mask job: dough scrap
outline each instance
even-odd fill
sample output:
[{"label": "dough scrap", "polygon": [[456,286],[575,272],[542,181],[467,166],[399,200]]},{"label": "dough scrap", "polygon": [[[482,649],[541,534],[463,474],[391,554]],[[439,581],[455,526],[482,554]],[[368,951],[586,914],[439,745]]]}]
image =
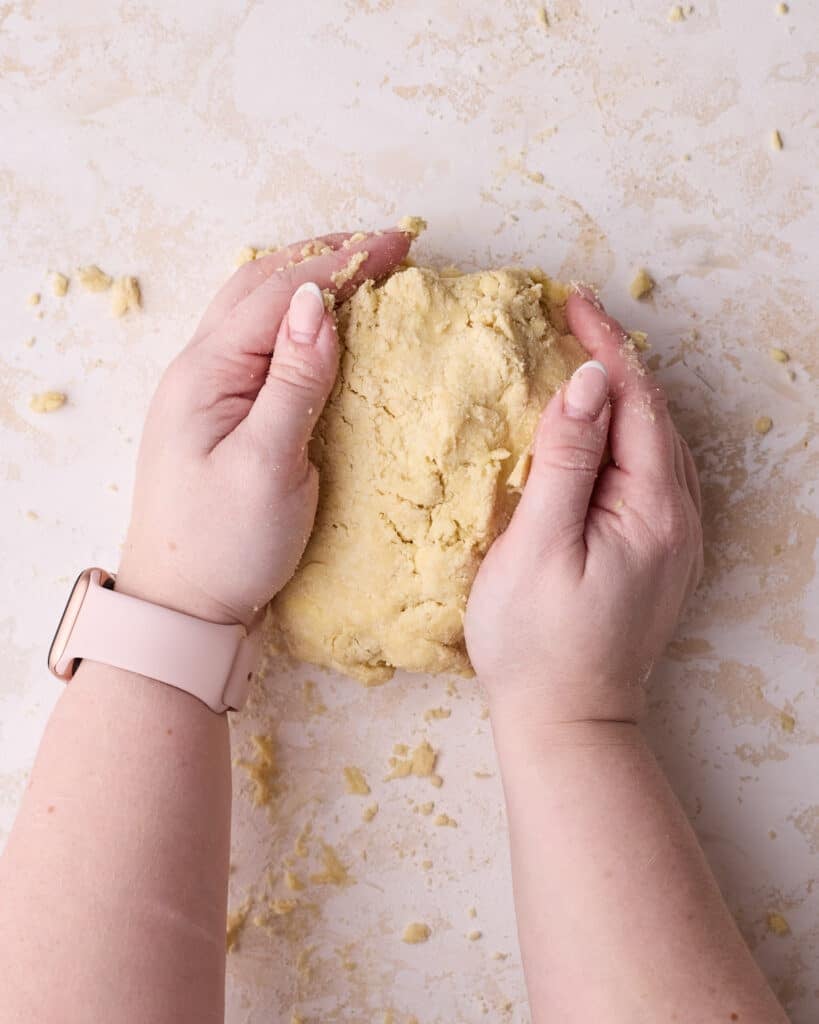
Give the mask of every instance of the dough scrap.
[{"label": "dough scrap", "polygon": [[141,306],[141,293],[137,278],[132,276],[124,276],[116,279],[113,285],[111,299],[111,311],[114,316],[120,317],[132,310],[138,310]]},{"label": "dough scrap", "polygon": [[252,802],[255,807],[269,806],[273,800],[279,793],[278,779],[280,772],[277,761],[274,741],[272,737],[267,735],[253,735],[251,740],[256,756],[255,761],[239,760],[238,765],[244,769],[253,786],[252,795]]},{"label": "dough scrap", "polygon": [[632,298],[639,300],[650,294],[655,286],[655,281],[647,271],[643,268],[639,268],[636,273],[629,287]]},{"label": "dough scrap", "polygon": [[59,409],[67,402],[67,395],[62,392],[54,390],[50,390],[32,395],[29,401],[29,407],[33,412],[40,413],[49,413]]},{"label": "dough scrap", "polygon": [[431,934],[431,929],[426,923],[415,922],[406,926],[402,935],[402,941],[408,944],[417,944],[426,942],[429,938]]},{"label": "dough scrap", "polygon": [[66,295],[69,284],[69,278],[65,275],[59,272],[53,272],[50,276],[52,291],[55,296],[62,297]]},{"label": "dough scrap", "polygon": [[371,790],[362,771],[357,766],[344,766],[343,771],[347,793],[354,795],[369,795]]},{"label": "dough scrap", "polygon": [[587,356],[566,329],[563,311],[568,290],[537,270],[505,269],[446,277],[431,269],[407,267],[379,286],[367,281],[337,312],[342,355],[337,383],[311,443],[311,457],[322,475],[315,528],[295,576],[273,602],[270,619],[272,645],[299,659],[339,670],[371,685],[387,681],[397,667],[415,671],[472,674],[463,639],[463,619],[469,590],[483,555],[508,522],[520,496],[520,480],[508,478],[528,453],[541,408]]},{"label": "dough scrap", "polygon": [[416,238],[427,229],[428,225],[426,220],[420,216],[408,215],[402,217],[399,221],[397,227],[402,231],[412,236],[413,239]]},{"label": "dough scrap", "polygon": [[98,292],[108,290],[111,286],[113,279],[96,265],[88,265],[90,266],[80,267],[77,272],[77,277],[81,286],[86,290],[94,292]]}]

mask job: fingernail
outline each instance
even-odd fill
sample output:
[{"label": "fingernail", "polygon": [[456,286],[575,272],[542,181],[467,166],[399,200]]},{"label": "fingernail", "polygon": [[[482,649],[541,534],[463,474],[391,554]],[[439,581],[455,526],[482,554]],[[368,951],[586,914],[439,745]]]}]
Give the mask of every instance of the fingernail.
[{"label": "fingernail", "polygon": [[572,285],[573,291],[583,299],[588,302],[600,311],[605,311],[597,291],[592,286],[577,282]]},{"label": "fingernail", "polygon": [[302,344],[311,344],[315,342],[324,316],[325,306],[320,288],[314,282],[306,282],[297,289],[291,300],[288,312],[289,333],[292,340]]},{"label": "fingernail", "polygon": [[581,365],[573,374],[564,392],[564,410],[567,416],[574,419],[592,421],[596,419],[605,405],[608,395],[608,374],[604,365],[595,359]]}]

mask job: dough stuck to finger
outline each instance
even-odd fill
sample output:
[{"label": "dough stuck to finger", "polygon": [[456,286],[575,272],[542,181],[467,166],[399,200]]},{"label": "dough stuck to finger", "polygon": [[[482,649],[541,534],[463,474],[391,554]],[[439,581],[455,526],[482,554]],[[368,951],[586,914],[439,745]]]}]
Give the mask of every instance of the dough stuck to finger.
[{"label": "dough stuck to finger", "polygon": [[295,576],[272,603],[271,620],[273,646],[299,659],[334,668],[371,685],[387,681],[396,669],[471,674],[463,636],[463,621],[470,587],[483,555],[508,522],[520,496],[522,472],[542,407],[587,355],[567,330],[563,313],[567,289],[538,271],[499,270],[453,276],[418,267],[400,270],[379,287],[368,281],[337,310],[342,355],[338,380],[311,443],[311,457],[320,472],[320,496],[315,528]]}]

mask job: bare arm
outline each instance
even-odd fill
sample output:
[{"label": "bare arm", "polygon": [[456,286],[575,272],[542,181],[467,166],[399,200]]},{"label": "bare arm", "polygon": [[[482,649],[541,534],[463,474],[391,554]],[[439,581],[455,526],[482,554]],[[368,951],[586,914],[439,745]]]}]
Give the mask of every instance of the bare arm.
[{"label": "bare arm", "polygon": [[[60,699],[43,738],[29,786],[0,865],[0,1022],[77,1024],[115,1019],[120,1024],[218,1024],[223,1020],[226,904],[230,818],[230,765],[227,721],[191,696],[149,679],[85,661]],[[303,242],[242,267],[215,298],[191,342],[166,372],[149,413],[141,446],[132,520],[116,585],[118,590],[213,622],[250,624],[295,570],[313,523],[318,478],[307,457],[307,443],[335,378],[337,359],[335,326],[320,293],[358,250],[365,252],[365,263],[341,297],[367,277],[383,277],[407,254],[409,236],[393,230],[342,247],[349,235],[327,236],[324,255],[302,259]]]},{"label": "bare arm", "polygon": [[[699,484],[691,455],[673,427],[662,391],[645,370],[623,332],[588,294],[571,296],[567,311],[572,330],[599,363],[585,365],[545,411],[536,441],[530,478],[510,527],[487,555],[470,598],[466,627],[470,656],[489,691],[492,722],[508,809],[519,934],[535,1024],[635,1024],[725,1022],[780,1024],[786,1019],[739,934],[685,816],[640,733],[645,682],[702,570]],[[599,469],[608,442],[612,461]]]},{"label": "bare arm", "polygon": [[581,722],[544,729],[534,744],[520,743],[521,730],[500,715],[493,721],[507,802],[519,929],[534,1021],[594,1021],[603,1024],[654,1024],[658,1021],[776,1023],[787,1020],[749,953],[724,902],[688,822],[638,728],[631,723]]},{"label": "bare arm", "polygon": [[165,685],[94,663],[85,663],[61,697],[48,725],[21,810],[0,864],[0,888],[3,910],[0,928],[0,960],[3,964],[1,1021],[82,1021],[110,1019],[114,1006],[119,1021],[221,1021],[224,980],[225,922],[230,822],[230,765],[227,721],[190,696]]}]

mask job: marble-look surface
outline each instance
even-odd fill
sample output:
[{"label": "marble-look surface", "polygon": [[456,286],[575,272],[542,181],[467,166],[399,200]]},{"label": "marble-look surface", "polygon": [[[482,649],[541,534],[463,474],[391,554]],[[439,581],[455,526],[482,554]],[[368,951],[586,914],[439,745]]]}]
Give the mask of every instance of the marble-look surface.
[{"label": "marble-look surface", "polygon": [[[819,893],[814,888],[819,848],[819,706],[817,702],[816,451],[819,204],[817,200],[819,8],[809,0],[792,0],[788,15],[776,15],[773,1],[701,0],[682,23],[669,23],[667,2],[547,0],[550,28],[538,24],[535,3],[368,0],[277,2],[26,0],[0,4],[0,215],[3,317],[0,368],[2,566],[0,605],[0,843],[8,830],[57,688],[44,669],[45,650],[71,578],[86,563],[115,567],[126,520],[139,427],[154,384],[243,244],[271,244],[327,230],[393,223],[402,213],[421,213],[431,222],[415,256],[465,267],[537,262],[556,276],[595,280],[612,312],[651,335],[652,358],[701,468],[706,506],[707,576],[656,675],[648,730],[755,954],[798,1024],[814,1021],[819,990]],[[248,758],[253,733],[274,735],[279,759],[279,795],[269,810],[252,807],[245,772],[237,766],[232,906],[256,900],[229,964],[229,1022],[347,1021],[444,1022],[528,1020],[514,929],[501,795],[480,688],[474,681],[401,677],[375,690],[311,669],[272,665],[245,716],[233,722],[236,757]],[[144,292],[143,314],[113,321],[105,300],[72,286],[64,300],[51,296],[46,274],[94,261],[113,273],[138,273]],[[393,745],[425,737],[440,751],[441,790],[420,779],[382,782]],[[341,887],[313,883],[294,895],[281,882],[287,857],[303,875],[318,872],[319,840],[331,842],[355,883]],[[66,390],[70,403],[49,417],[29,412],[28,396],[47,387]],[[637,304],[626,293],[633,269],[644,263],[659,281],[651,300]],[[299,900],[299,907],[257,928],[265,891]],[[341,768],[356,763],[371,782],[373,798],[346,795]],[[414,919],[432,926],[430,942],[407,947],[399,934]],[[459,827],[440,828],[413,806],[431,800]],[[306,860],[293,855],[294,841],[308,822],[313,829]],[[425,710],[451,707],[451,718],[426,722]],[[752,430],[761,413],[774,419],[766,437]],[[787,920],[787,935],[769,929],[773,910]],[[790,352],[786,366],[769,358],[771,344]],[[381,807],[372,823],[360,820],[370,798]],[[774,128],[782,131],[783,151],[770,148]],[[43,291],[39,308],[25,305],[32,291]],[[316,682],[314,699],[305,699],[304,679]]]}]

